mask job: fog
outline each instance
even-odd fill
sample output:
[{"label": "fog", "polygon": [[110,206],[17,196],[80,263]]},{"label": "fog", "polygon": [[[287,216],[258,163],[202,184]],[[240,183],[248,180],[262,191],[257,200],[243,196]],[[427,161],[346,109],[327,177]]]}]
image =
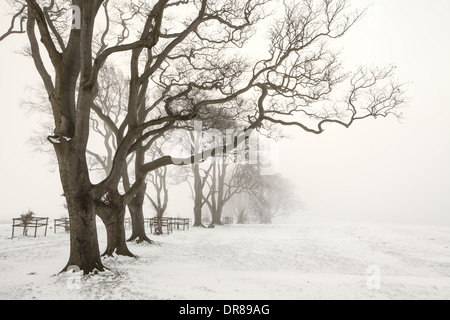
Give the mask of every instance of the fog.
[{"label": "fog", "polygon": [[[341,48],[346,68],[353,70],[359,65],[381,65],[394,64],[398,67],[396,77],[405,84],[409,102],[404,111],[405,119],[399,121],[393,118],[360,121],[349,129],[329,124],[322,135],[314,135],[292,128],[284,132],[290,137],[280,143],[280,172],[291,179],[298,188],[298,196],[305,204],[305,210],[296,214],[354,221],[373,221],[412,224],[450,225],[450,51],[448,39],[450,2],[446,0],[419,1],[403,0],[375,0],[366,17],[349,32],[346,37],[335,44]],[[25,35],[18,35],[0,43],[0,85],[1,111],[0,142],[2,153],[0,169],[1,185],[0,220],[7,221],[31,208],[39,216],[57,217],[64,215],[62,191],[57,173],[49,172],[48,155],[34,153],[29,140],[42,118],[25,112],[20,106],[27,88],[40,85],[32,60],[14,52],[25,46]],[[171,188],[171,203],[168,210],[175,215],[189,215],[191,203],[188,187]],[[0,30],[7,30],[10,22],[8,16],[0,15]],[[367,1],[353,1],[360,7]],[[147,215],[153,214],[147,207]],[[5,3],[0,6],[4,12]]]}]

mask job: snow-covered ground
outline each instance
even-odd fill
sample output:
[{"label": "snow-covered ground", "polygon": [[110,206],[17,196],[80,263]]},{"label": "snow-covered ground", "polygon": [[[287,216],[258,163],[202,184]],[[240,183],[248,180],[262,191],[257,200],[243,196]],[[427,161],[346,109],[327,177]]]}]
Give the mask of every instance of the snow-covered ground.
[{"label": "snow-covered ground", "polygon": [[[43,237],[43,230],[39,230],[37,238],[20,236],[11,240],[11,225],[0,225],[0,299],[215,299],[422,299],[450,299],[450,227],[403,226],[383,224],[349,224],[304,220],[296,224],[263,226],[259,225],[231,226],[218,227],[214,229],[192,229],[154,238],[157,245],[133,244],[128,245],[139,259],[121,257],[104,259],[104,264],[111,269],[99,275],[83,276],[76,274],[58,274],[67,261],[69,249],[68,244],[69,236],[61,229],[55,235],[50,228],[47,237]],[[101,247],[105,246],[105,233],[99,224],[99,236]]]}]

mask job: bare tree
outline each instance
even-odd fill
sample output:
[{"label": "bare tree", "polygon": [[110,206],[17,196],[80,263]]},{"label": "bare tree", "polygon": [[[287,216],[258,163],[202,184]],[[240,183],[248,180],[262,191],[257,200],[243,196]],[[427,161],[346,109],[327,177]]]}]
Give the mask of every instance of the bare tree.
[{"label": "bare tree", "polygon": [[[99,148],[98,143],[94,145],[88,144],[86,151],[88,164],[90,172],[95,172],[103,180],[110,172],[112,167],[114,155],[120,143],[119,128],[125,118],[128,99],[128,81],[120,71],[112,65],[106,65],[101,71],[98,83],[98,93],[92,107],[91,118],[91,127],[95,141],[99,140],[103,148]],[[128,241],[135,241],[139,243],[145,241],[152,243],[146,234],[142,207],[147,186],[142,185],[141,189],[130,202],[128,206],[132,220],[132,234]],[[44,137],[46,133],[51,131],[51,122],[43,121],[40,130],[35,133],[31,139],[36,151],[47,153],[51,155],[51,166],[57,165],[54,150],[47,144],[48,140]],[[33,88],[34,99],[29,98],[24,103],[27,110],[40,113],[51,119],[51,108],[45,95],[41,90]],[[127,161],[127,166],[123,173],[122,180],[122,189],[128,191],[131,186],[130,179],[130,174],[138,171],[139,167],[133,171],[132,164],[139,165],[142,161],[141,157],[149,148],[152,144],[148,144],[129,157]],[[97,212],[105,224],[108,233],[115,232],[117,219],[109,220],[110,215],[106,214],[102,211]],[[112,254],[115,249],[105,250],[105,254]],[[134,158],[138,154],[140,162]]]},{"label": "bare tree", "polygon": [[[114,156],[119,146],[123,139],[123,131],[126,123],[128,96],[128,88],[129,80],[124,77],[122,73],[111,65],[107,65],[101,70],[98,84],[98,95],[92,108],[91,121],[91,126],[94,132],[101,136],[104,144],[104,156],[98,152],[88,149],[89,163],[100,164],[102,169],[106,173],[105,178],[110,172],[113,165]],[[146,191],[146,185],[142,184],[136,194],[127,204],[132,220],[132,234],[127,241],[136,241],[139,243],[145,241],[153,243],[146,235],[145,228],[143,208]],[[145,161],[145,155],[155,141],[163,135],[157,135],[144,145],[137,146],[134,153],[127,159],[127,165],[122,174],[122,187],[125,192],[129,191],[132,184],[130,175],[137,173]],[[142,117],[142,111],[139,111],[138,117]],[[142,103],[146,103],[144,99]]]},{"label": "bare tree", "polygon": [[265,224],[271,224],[273,218],[292,213],[303,209],[303,205],[294,187],[290,181],[278,174],[279,175],[261,176],[257,178],[258,181],[253,188],[249,189],[247,193],[248,197],[249,207],[255,215],[259,217],[260,223]]},{"label": "bare tree", "polygon": [[[347,0],[321,0],[278,3],[270,0],[200,0],[184,1],[158,0],[147,2],[129,0],[129,6],[114,7],[114,1],[100,0],[47,1],[43,4],[35,0],[15,0],[16,10],[11,21],[21,21],[26,28],[32,58],[44,84],[51,105],[55,130],[48,138],[57,155],[58,167],[71,221],[70,255],[66,268],[76,264],[86,273],[96,270],[104,270],[99,251],[95,218],[98,207],[118,222],[115,241],[111,242],[117,253],[130,254],[126,247],[123,229],[125,207],[141,189],[148,173],[164,166],[191,162],[199,158],[197,154],[182,160],[166,156],[144,163],[136,174],[136,179],[127,192],[120,194],[118,189],[129,156],[150,139],[179,125],[190,126],[193,119],[200,120],[211,109],[233,110],[243,132],[258,129],[268,123],[299,127],[307,132],[321,134],[328,123],[349,127],[357,120],[394,114],[403,101],[401,87],[392,82],[393,69],[367,70],[362,68],[349,77],[341,73],[338,56],[323,41],[342,37],[362,15],[349,7]],[[114,57],[126,57],[130,77],[126,117],[118,132],[120,143],[114,155],[109,175],[98,183],[92,184],[86,155],[90,131],[90,116],[98,90],[100,71]],[[244,59],[245,45],[256,33],[256,25],[263,20],[273,25],[266,50],[256,57]],[[80,28],[75,27],[66,32],[60,30],[61,7],[68,3],[80,9]],[[264,9],[275,2],[284,10],[283,15],[267,16]],[[12,27],[1,38],[3,42],[18,29]],[[339,88],[348,89],[345,99],[338,96]],[[147,92],[152,92],[151,103],[145,99]],[[238,137],[229,146],[237,146]],[[50,58],[48,64],[43,52]],[[120,17],[114,22],[112,16]]]},{"label": "bare tree", "polygon": [[227,161],[221,158],[217,158],[211,163],[212,170],[209,170],[209,177],[206,177],[207,184],[209,188],[207,193],[202,195],[211,213],[213,225],[222,225],[222,216],[225,207],[233,197],[243,192],[249,191],[253,186],[247,184],[247,177],[246,179],[247,172],[245,172],[246,167],[238,164],[227,163]]},{"label": "bare tree", "polygon": [[[202,220],[203,206],[208,205],[211,213],[216,212],[219,207],[222,211],[222,202],[216,202],[216,193],[214,188],[217,184],[217,166],[218,162],[223,160],[223,157],[217,156],[201,163],[195,162],[181,174],[183,180],[187,182],[190,188],[192,198],[194,202],[194,220],[193,227],[204,227]],[[207,149],[220,147],[224,145],[223,136],[223,131],[227,128],[233,128],[236,126],[234,117],[226,112],[218,112],[210,109],[208,116],[201,118],[206,120],[206,129],[213,127],[222,139],[215,141],[214,137],[204,137],[202,130],[195,132],[191,132],[185,135],[181,142],[184,148],[193,153],[201,147]],[[220,190],[220,200],[224,195],[223,186],[220,182],[225,182],[224,177],[219,181]],[[226,170],[222,170],[222,174],[226,174]],[[212,196],[215,199],[211,200]]]},{"label": "bare tree", "polygon": [[236,220],[236,224],[244,224],[248,223],[253,220],[252,219],[254,213],[251,207],[251,205],[249,199],[249,194],[244,192],[244,193],[239,194],[232,198],[229,204],[230,207]]},{"label": "bare tree", "polygon": [[204,191],[209,174],[208,170],[209,170],[213,167],[211,167],[207,170],[202,169],[199,163],[193,163],[191,167],[193,177],[193,181],[192,185],[188,179],[187,181],[190,187],[192,198],[194,202],[194,206],[193,210],[194,214],[194,220],[193,227],[204,227],[202,220],[202,214],[204,206],[206,202],[204,198]]},{"label": "bare tree", "polygon": [[[169,198],[169,192],[167,184],[168,176],[168,171],[167,167],[162,167],[155,170],[149,174],[149,180],[154,191],[151,196],[147,191],[146,195],[156,213],[157,222],[157,226],[155,229],[155,234],[159,235],[163,234],[162,219],[167,210]],[[162,146],[155,143],[151,149],[154,159],[163,156]]]}]

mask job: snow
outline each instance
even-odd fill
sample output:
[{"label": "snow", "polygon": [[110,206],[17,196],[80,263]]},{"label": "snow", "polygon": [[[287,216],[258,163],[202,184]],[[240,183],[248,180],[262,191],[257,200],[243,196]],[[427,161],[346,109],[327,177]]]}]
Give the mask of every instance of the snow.
[{"label": "snow", "polygon": [[61,143],[61,139],[57,136],[51,136],[47,138],[49,139],[51,143],[55,144],[59,144]]},{"label": "snow", "polygon": [[[11,240],[11,225],[0,225],[0,299],[165,299],[230,300],[253,299],[261,300],[296,299],[450,299],[450,227],[406,226],[387,224],[362,223],[354,224],[305,219],[295,224],[227,226],[210,229],[192,228],[188,231],[176,231],[172,234],[152,237],[157,245],[141,244],[129,244],[131,251],[138,255],[139,259],[120,257],[104,258],[103,262],[110,270],[98,275],[82,276],[78,273],[59,273],[67,261],[69,250],[69,235],[59,228],[56,234],[50,229],[46,238],[40,229],[37,238],[20,236]],[[101,249],[106,245],[104,228],[98,223]],[[367,285],[374,279],[379,281],[380,287]],[[373,270],[379,270],[380,274],[371,274]]]}]

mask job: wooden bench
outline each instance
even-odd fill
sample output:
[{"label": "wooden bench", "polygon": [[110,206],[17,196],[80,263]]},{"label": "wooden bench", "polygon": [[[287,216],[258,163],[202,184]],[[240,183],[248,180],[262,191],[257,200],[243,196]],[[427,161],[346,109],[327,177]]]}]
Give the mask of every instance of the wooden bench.
[{"label": "wooden bench", "polygon": [[[132,226],[132,221],[131,217],[127,217],[126,219],[125,217],[125,225],[127,228],[131,228]],[[144,225],[146,226],[150,226],[151,220],[151,218],[144,218]]]},{"label": "wooden bench", "polygon": [[188,218],[173,218],[172,221],[173,225],[177,228],[175,229],[180,230],[181,225],[183,227],[183,231],[187,230],[185,229],[189,230],[190,224],[190,219]]},{"label": "wooden bench", "polygon": [[11,220],[13,220],[12,231],[12,238],[14,237],[15,229],[16,228],[23,228],[23,235],[27,235],[28,228],[35,228],[34,237],[38,236],[37,235],[37,229],[41,227],[45,227],[45,232],[44,236],[46,236],[47,232],[48,222],[49,218],[47,216],[46,218],[42,217],[34,217],[29,219],[30,220],[26,222],[21,218],[15,218]]},{"label": "wooden bench", "polygon": [[[161,222],[161,226],[164,230],[165,227],[166,229],[167,234],[168,234],[173,231],[173,225],[172,218],[165,217],[161,217],[163,218],[160,218]],[[156,217],[152,218],[150,218],[150,220],[149,224],[151,233],[153,234],[153,228],[156,230],[158,227],[158,218]],[[162,229],[161,232],[163,231]]]},{"label": "wooden bench", "polygon": [[[190,226],[190,221],[192,221],[188,218],[180,218],[166,217],[162,217],[161,220],[161,227],[166,229],[168,235],[171,231],[172,233],[174,229],[179,230],[183,227],[183,231],[188,230],[189,230]],[[158,226],[158,218],[154,217],[149,219],[149,224],[151,233],[153,233],[153,228],[155,228],[155,231]]]},{"label": "wooden bench", "polygon": [[222,223],[225,225],[229,225],[233,224],[233,218],[231,217],[225,217],[222,219]]}]

